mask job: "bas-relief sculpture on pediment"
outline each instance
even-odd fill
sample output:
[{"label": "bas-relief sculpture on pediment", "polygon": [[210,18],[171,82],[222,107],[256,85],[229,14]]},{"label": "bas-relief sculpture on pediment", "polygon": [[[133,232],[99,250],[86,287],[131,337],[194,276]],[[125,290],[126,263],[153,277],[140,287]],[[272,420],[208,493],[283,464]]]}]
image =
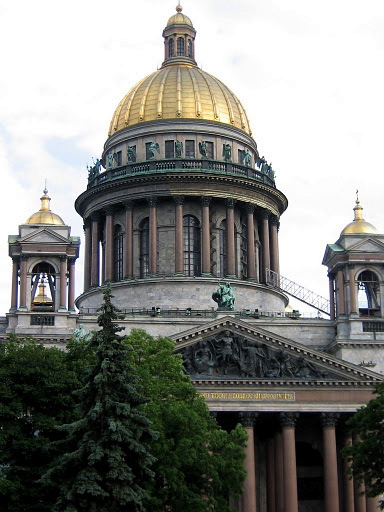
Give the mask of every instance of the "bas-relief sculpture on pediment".
[{"label": "bas-relief sculpture on pediment", "polygon": [[336,377],[302,356],[293,356],[284,349],[274,349],[267,345],[237,334],[227,329],[209,338],[204,339],[186,347],[179,351],[182,355],[185,372],[195,379],[210,377],[211,378],[238,378],[312,380],[330,380]]}]

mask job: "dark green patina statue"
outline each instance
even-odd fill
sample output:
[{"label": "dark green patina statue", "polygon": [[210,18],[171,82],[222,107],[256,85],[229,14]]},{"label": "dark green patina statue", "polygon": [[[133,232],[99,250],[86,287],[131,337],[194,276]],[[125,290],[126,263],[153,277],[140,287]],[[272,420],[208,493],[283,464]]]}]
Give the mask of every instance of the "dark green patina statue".
[{"label": "dark green patina statue", "polygon": [[218,310],[225,311],[233,311],[234,309],[235,296],[229,282],[221,285],[219,280],[217,291],[212,294],[212,299],[218,303]]},{"label": "dark green patina statue", "polygon": [[130,162],[136,162],[136,146],[128,146],[127,149],[127,161]]},{"label": "dark green patina statue", "polygon": [[176,158],[180,158],[182,157],[183,149],[183,143],[181,141],[177,140],[175,142],[175,154]]},{"label": "dark green patina statue", "polygon": [[223,148],[222,155],[225,161],[227,162],[231,162],[232,160],[232,148],[230,144],[228,143],[224,144],[223,143]]},{"label": "dark green patina statue", "polygon": [[200,155],[201,153],[203,159],[207,159],[207,145],[206,141],[202,141],[200,142],[199,143],[199,147]]}]

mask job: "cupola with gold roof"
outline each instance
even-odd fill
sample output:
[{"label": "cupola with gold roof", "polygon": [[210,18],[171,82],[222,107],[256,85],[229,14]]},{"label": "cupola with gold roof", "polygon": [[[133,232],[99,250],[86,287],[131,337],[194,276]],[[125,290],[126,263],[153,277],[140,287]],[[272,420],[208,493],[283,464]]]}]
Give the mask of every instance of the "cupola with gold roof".
[{"label": "cupola with gold roof", "polygon": [[162,67],[139,82],[126,94],[117,107],[111,121],[108,135],[111,136],[122,130],[144,123],[162,120],[181,119],[216,122],[231,126],[252,135],[249,121],[245,110],[238,98],[226,85],[216,78],[198,67],[195,58],[195,38],[196,32],[190,19],[183,14],[181,4],[176,7],[177,13],[169,18],[167,25],[163,32],[165,55]]},{"label": "cupola with gold roof", "polygon": [[30,225],[33,224],[62,225],[66,225],[60,216],[51,211],[50,206],[50,201],[51,199],[48,195],[48,190],[45,188],[43,192],[43,196],[40,198],[41,202],[41,207],[39,211],[34,213],[29,217],[25,223]]},{"label": "cupola with gold roof", "polygon": [[347,225],[341,232],[340,236],[346,235],[357,234],[379,234],[378,230],[370,223],[364,220],[362,213],[363,209],[360,204],[359,200],[357,197],[355,207],[353,208],[354,212],[354,220]]}]

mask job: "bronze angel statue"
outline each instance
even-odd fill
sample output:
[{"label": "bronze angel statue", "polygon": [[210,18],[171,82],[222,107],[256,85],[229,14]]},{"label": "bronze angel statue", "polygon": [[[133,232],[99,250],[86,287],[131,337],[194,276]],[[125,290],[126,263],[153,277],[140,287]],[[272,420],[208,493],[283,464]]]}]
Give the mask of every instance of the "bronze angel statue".
[{"label": "bronze angel statue", "polygon": [[232,150],[231,145],[227,143],[228,144],[223,144],[223,148],[222,155],[223,159],[227,162],[231,162],[232,160]]},{"label": "bronze angel statue", "polygon": [[148,148],[148,151],[149,159],[155,159],[155,151],[157,151],[160,155],[160,149],[159,144],[154,142],[150,142],[150,144]]}]

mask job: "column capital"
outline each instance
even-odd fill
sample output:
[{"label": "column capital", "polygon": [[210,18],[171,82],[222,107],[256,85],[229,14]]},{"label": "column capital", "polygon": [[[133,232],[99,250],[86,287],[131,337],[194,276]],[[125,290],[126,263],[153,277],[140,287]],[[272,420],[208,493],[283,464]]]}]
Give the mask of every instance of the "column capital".
[{"label": "column capital", "polygon": [[202,196],[201,198],[201,202],[202,206],[209,207],[212,201],[212,198],[209,196]]},{"label": "column capital", "polygon": [[20,256],[12,256],[12,260],[13,264],[18,264],[20,260]]},{"label": "column capital", "polygon": [[271,215],[270,218],[271,225],[274,225],[278,227],[279,228],[280,223],[278,217],[274,215]]},{"label": "column capital", "polygon": [[24,254],[20,255],[20,260],[23,261],[27,261],[28,259],[28,255]]},{"label": "column capital", "polygon": [[239,418],[241,423],[244,428],[250,428],[254,427],[257,418],[259,414],[255,412],[240,412],[239,414]]},{"label": "column capital", "polygon": [[280,421],[282,428],[295,427],[297,421],[300,414],[296,413],[282,412],[280,414]]},{"label": "column capital", "polygon": [[156,197],[150,197],[148,198],[147,199],[148,204],[150,207],[154,207],[157,206],[158,202],[158,198]]},{"label": "column capital", "polygon": [[185,200],[184,196],[173,196],[173,199],[177,206],[178,205],[182,205],[184,204],[184,200]]},{"label": "column capital", "polygon": [[354,269],[355,267],[355,265],[351,263],[348,263],[347,266],[348,270]]},{"label": "column capital", "polygon": [[68,257],[68,264],[71,265],[75,265],[76,257]]},{"label": "column capital", "polygon": [[103,211],[105,214],[106,215],[113,215],[115,211],[115,207],[113,206],[108,206],[104,208]]},{"label": "column capital", "polygon": [[133,210],[134,206],[134,201],[132,200],[126,200],[128,201],[123,201],[123,205],[125,208],[125,210]]},{"label": "column capital", "polygon": [[226,207],[229,208],[234,208],[236,201],[235,199],[231,198],[227,198],[226,201]]},{"label": "column capital", "polygon": [[255,211],[255,205],[252,203],[247,203],[246,205],[246,209],[247,213],[249,213],[253,214]]},{"label": "column capital", "polygon": [[83,219],[83,229],[85,232],[86,228],[89,228],[91,224],[91,219],[92,221],[91,217],[87,217]]},{"label": "column capital", "polygon": [[346,266],[345,264],[338,264],[336,267],[336,271],[339,272],[339,271],[343,272]]},{"label": "column capital", "polygon": [[327,278],[334,280],[335,278],[335,274],[331,272],[328,272],[327,276],[329,277]]},{"label": "column capital", "polygon": [[91,214],[91,218],[92,222],[98,222],[100,219],[100,214],[99,212],[95,212]]},{"label": "column capital", "polygon": [[60,258],[60,262],[66,262],[67,260],[67,255],[61,255]]},{"label": "column capital", "polygon": [[262,210],[261,215],[262,219],[267,219],[268,221],[271,215],[270,212],[266,211],[267,210]]},{"label": "column capital", "polygon": [[323,413],[325,412],[321,413],[321,421],[323,428],[330,428],[335,427],[337,422],[340,417],[340,413]]}]

